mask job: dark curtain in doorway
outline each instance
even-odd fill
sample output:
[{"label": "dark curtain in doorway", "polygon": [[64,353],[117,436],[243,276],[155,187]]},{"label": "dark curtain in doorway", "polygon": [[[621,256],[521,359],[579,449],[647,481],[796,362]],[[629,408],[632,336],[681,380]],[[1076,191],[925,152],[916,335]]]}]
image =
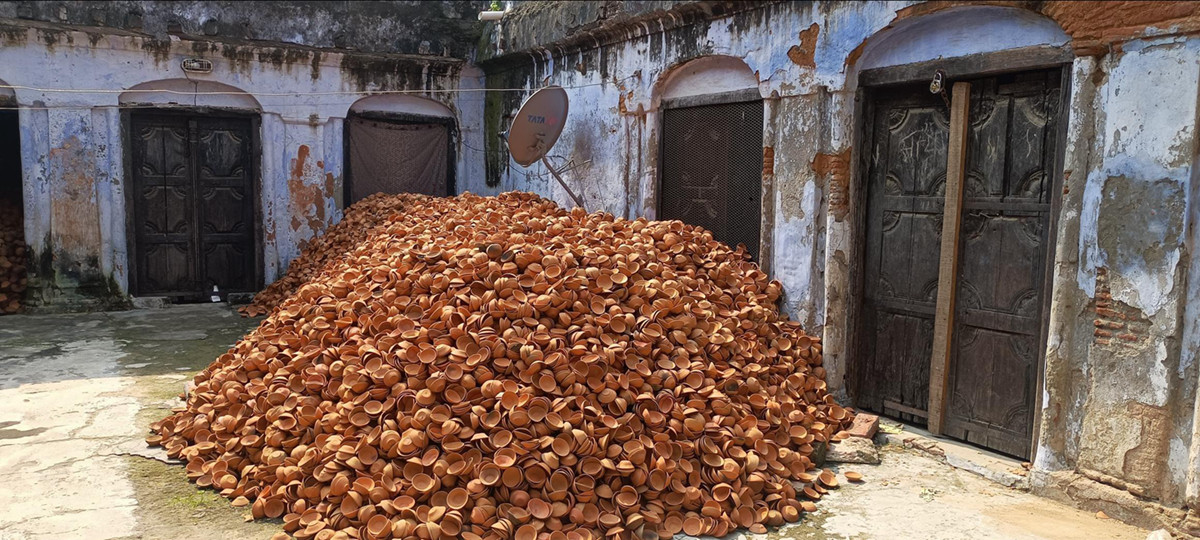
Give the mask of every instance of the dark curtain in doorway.
[{"label": "dark curtain in doorway", "polygon": [[348,120],[349,195],[347,205],[378,192],[390,193],[415,193],[436,196],[448,196],[447,177],[449,134],[447,125],[436,123],[400,123],[353,117]]}]

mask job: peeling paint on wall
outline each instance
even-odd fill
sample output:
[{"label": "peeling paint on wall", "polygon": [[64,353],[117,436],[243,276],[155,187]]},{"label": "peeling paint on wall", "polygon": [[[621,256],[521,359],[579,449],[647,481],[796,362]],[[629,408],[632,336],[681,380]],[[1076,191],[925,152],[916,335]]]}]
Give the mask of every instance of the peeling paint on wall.
[{"label": "peeling paint on wall", "polygon": [[326,225],[325,216],[325,200],[333,195],[326,191],[325,178],[319,177],[324,168],[309,161],[309,146],[301,144],[298,148],[296,157],[291,160],[291,172],[288,182],[288,190],[291,200],[290,213],[292,217],[291,224],[292,231],[298,233],[308,238],[324,230]]},{"label": "peeling paint on wall", "polygon": [[792,62],[801,67],[816,67],[815,57],[816,47],[816,43],[820,30],[820,26],[814,22],[809,28],[800,32],[799,37],[800,43],[789,48],[787,55]]},{"label": "peeling paint on wall", "polygon": [[[868,143],[854,140],[857,74],[859,69],[1033,46],[1069,46],[1082,56],[1075,61],[1066,141],[1067,169],[1062,185],[1046,365],[1036,471],[1072,470],[1171,505],[1180,501],[1186,481],[1200,486],[1200,475],[1188,472],[1188,459],[1200,463],[1200,437],[1192,437],[1196,379],[1195,361],[1181,359],[1185,278],[1197,262],[1185,246],[1189,228],[1186,217],[1196,206],[1187,184],[1194,175],[1200,39],[1190,35],[1194,8],[1131,3],[904,2],[740,4],[734,11],[703,14],[675,5],[660,5],[657,17],[641,4],[612,2],[603,10],[567,3],[543,3],[511,13],[499,38],[509,40],[484,54],[489,86],[533,89],[548,83],[566,86],[573,104],[588,103],[584,112],[575,113],[560,142],[568,160],[577,156],[593,161],[579,181],[604,204],[626,204],[613,213],[654,215],[660,94],[675,69],[707,54],[739,59],[755,74],[760,94],[773,103],[765,122],[764,173],[775,218],[763,241],[772,245],[770,271],[784,286],[783,310],[812,329],[832,320],[852,325],[855,306],[854,272],[861,254],[857,230],[865,195],[850,159]],[[515,167],[496,144],[487,187],[530,189],[557,199],[560,195],[533,170]],[[842,388],[854,329],[824,327],[831,388]],[[973,19],[994,31],[982,37],[978,32],[938,33],[931,20]],[[511,96],[490,98],[486,112],[497,129],[521,100]],[[647,135],[616,125],[633,110],[645,111]],[[558,22],[567,11],[588,22],[575,27]],[[1091,16],[1110,7],[1131,16]],[[1183,96],[1177,100],[1145,100],[1146,95]]]},{"label": "peeling paint on wall", "polygon": [[[125,246],[124,165],[121,105],[177,109],[201,106],[230,107],[260,115],[259,205],[264,279],[271,282],[299,252],[299,245],[341,217],[342,121],[351,105],[371,91],[409,90],[441,104],[458,117],[459,148],[455,170],[460,177],[482,177],[482,139],[483,95],[476,93],[443,93],[437,91],[482,87],[481,72],[458,58],[438,56],[384,56],[274,44],[217,41],[187,36],[159,39],[141,34],[85,32],[63,25],[7,20],[0,24],[0,79],[13,85],[77,90],[69,93],[16,90],[18,104],[41,108],[21,110],[22,166],[28,207],[26,232],[32,252],[49,260],[44,272],[31,275],[34,287],[46,289],[45,302],[66,306],[88,290],[121,302],[126,293],[130,246]],[[155,88],[185,91],[202,86],[235,93],[217,99],[158,92],[123,95],[132,87],[149,83]],[[180,60],[198,56],[211,60],[215,66],[210,74],[183,74]],[[38,70],[5,70],[5,66],[40,65]],[[72,281],[75,274],[88,276],[84,285]],[[306,158],[298,159],[301,145],[308,148]],[[62,143],[74,135],[79,142]]]}]

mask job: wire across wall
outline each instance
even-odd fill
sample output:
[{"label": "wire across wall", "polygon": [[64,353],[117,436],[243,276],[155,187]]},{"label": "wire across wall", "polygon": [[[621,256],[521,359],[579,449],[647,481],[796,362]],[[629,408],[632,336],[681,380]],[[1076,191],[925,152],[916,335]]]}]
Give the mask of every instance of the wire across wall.
[{"label": "wire across wall", "polygon": [[[537,88],[462,88],[353,91],[275,92],[216,91],[187,91],[168,89],[121,89],[40,87],[24,85],[0,84],[0,90],[6,90],[52,94],[89,95],[175,95],[188,98],[207,96],[248,96],[256,98],[273,97],[304,99],[341,96],[359,98],[382,95],[440,95],[481,94],[490,92],[513,93],[532,93]],[[45,110],[89,108],[94,106],[113,107],[120,109],[142,109],[161,108],[163,104],[131,103],[112,105],[100,104],[24,105],[20,104],[0,106],[0,110]],[[353,101],[331,102],[277,103],[265,103],[261,105],[274,108],[289,107],[307,108],[336,105],[351,105]],[[637,76],[631,75],[623,79],[567,86],[561,86],[569,90],[615,85]]]}]

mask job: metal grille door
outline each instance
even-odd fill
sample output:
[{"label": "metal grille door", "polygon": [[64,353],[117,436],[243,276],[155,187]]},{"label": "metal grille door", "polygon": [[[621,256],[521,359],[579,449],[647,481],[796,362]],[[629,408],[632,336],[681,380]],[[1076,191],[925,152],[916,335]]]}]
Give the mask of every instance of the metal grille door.
[{"label": "metal grille door", "polygon": [[760,242],[763,150],[763,105],[760,99],[746,102],[668,109],[664,111],[659,217],[665,220],[678,220],[710,230],[716,239],[733,246],[743,244],[752,257],[758,259]]}]

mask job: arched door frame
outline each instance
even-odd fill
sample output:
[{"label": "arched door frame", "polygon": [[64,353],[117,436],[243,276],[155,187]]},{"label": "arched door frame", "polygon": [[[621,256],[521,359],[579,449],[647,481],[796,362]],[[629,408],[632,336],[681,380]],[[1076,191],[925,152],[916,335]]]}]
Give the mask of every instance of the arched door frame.
[{"label": "arched door frame", "polygon": [[[1065,114],[1070,97],[1070,65],[1074,58],[1066,36],[1052,21],[1026,10],[991,6],[968,6],[952,8],[904,21],[869,38],[858,63],[847,74],[847,88],[854,94],[851,178],[849,185],[850,217],[844,224],[852,229],[841,232],[847,241],[852,262],[846,280],[851,299],[841,317],[831,312],[826,321],[827,325],[843,325],[849,338],[845,344],[848,387],[854,393],[864,357],[859,346],[866,337],[859,314],[863,308],[867,222],[866,208],[869,161],[871,154],[870,125],[871,118],[870,103],[875,96],[899,85],[930,83],[935,73],[941,72],[947,98],[953,81],[1040,69],[1061,68],[1063,73],[1060,110]],[[897,58],[894,48],[907,46],[900,35],[918,36],[911,45],[917,48],[939,40],[936,33],[939,28],[955,27],[946,21],[957,16],[987,23],[989,19],[978,17],[985,12],[993,21],[1012,16],[1015,25],[1041,25],[1041,32],[1032,32],[1025,43],[1014,43],[1012,47],[988,51],[989,44],[964,43],[965,54],[934,55],[923,60],[919,54],[909,56],[914,62],[877,64],[871,54],[881,52]],[[1057,225],[1062,190],[1052,187],[1049,231],[1044,278],[1042,323],[1034,397],[1043,395],[1048,317],[1053,289],[1052,277]],[[1057,127],[1054,179],[1061,178],[1064,158],[1068,122],[1064,116]],[[1036,458],[1041,425],[1042,399],[1035,399],[1030,452],[1031,460]]]},{"label": "arched door frame", "polygon": [[138,83],[119,95],[123,177],[125,238],[127,247],[127,292],[132,295],[139,291],[137,233],[134,215],[135,209],[133,146],[133,116],[137,113],[179,117],[204,117],[249,121],[250,153],[248,161],[252,192],[250,196],[253,204],[253,266],[252,289],[257,290],[264,286],[265,267],[264,244],[265,237],[262,166],[262,108],[260,102],[251,94],[237,87],[216,81],[183,79],[164,79]]},{"label": "arched door frame", "polygon": [[[653,115],[649,117],[658,135],[653,148],[654,177],[649,186],[652,190],[649,209],[654,219],[661,219],[664,168],[663,163],[667,135],[664,128],[667,110],[752,102],[762,103],[763,111],[763,145],[768,145],[769,104],[762,94],[756,72],[741,58],[722,55],[708,55],[684,61],[667,70],[655,86],[650,103]],[[758,261],[765,271],[769,271],[771,256],[771,236],[774,228],[772,187],[769,181],[760,174],[760,225],[758,247]]]},{"label": "arched door frame", "polygon": [[459,129],[457,119],[452,110],[444,104],[431,99],[403,94],[369,95],[351,104],[346,114],[346,120],[343,124],[343,163],[342,208],[350,205],[352,180],[350,153],[351,153],[349,132],[352,118],[360,118],[400,124],[439,124],[445,126],[448,132],[448,144],[446,178],[446,193],[454,196],[457,192],[457,150],[459,138]]}]

